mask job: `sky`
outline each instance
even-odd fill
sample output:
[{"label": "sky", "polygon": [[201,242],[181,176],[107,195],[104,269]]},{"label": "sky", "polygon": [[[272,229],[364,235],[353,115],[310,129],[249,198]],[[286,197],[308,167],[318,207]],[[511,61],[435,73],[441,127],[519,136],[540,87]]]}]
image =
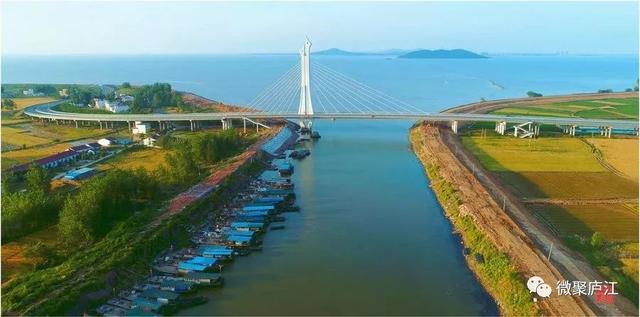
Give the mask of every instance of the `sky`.
[{"label": "sky", "polygon": [[38,54],[51,55],[84,54],[158,54],[295,53],[309,35],[316,51],[334,47],[356,51],[372,51],[396,48],[407,49],[445,49],[462,48],[478,52],[501,53],[544,53],[567,52],[573,54],[638,54],[638,2],[363,2],[114,2],[52,2],[1,1],[2,55]]}]

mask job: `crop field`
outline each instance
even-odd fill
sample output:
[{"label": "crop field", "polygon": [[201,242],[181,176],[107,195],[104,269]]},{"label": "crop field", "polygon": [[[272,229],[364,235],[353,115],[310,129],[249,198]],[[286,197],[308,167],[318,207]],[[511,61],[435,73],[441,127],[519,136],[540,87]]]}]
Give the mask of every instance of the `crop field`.
[{"label": "crop field", "polygon": [[52,140],[34,135],[27,130],[22,129],[17,127],[9,126],[3,126],[0,131],[2,135],[3,144],[4,143],[12,144],[18,147],[24,146],[29,147],[48,143],[52,142]]},{"label": "crop field", "polygon": [[30,98],[19,98],[11,99],[15,102],[16,106],[16,110],[21,110],[27,107],[32,105],[44,103],[52,101],[56,100],[55,99],[50,97],[34,97]]},{"label": "crop field", "polygon": [[57,241],[57,226],[53,226],[39,231],[12,242],[7,243],[2,245],[2,284],[16,276],[18,273],[30,270],[33,262],[23,254],[26,248],[33,245],[38,242],[41,242],[49,246],[55,245]]},{"label": "crop field", "polygon": [[610,119],[638,119],[638,98],[609,98],[611,99],[591,100],[554,103],[539,105],[528,105],[524,106],[515,104],[512,106],[496,110],[491,112],[493,114],[516,115],[546,116],[561,117],[574,117],[587,118]]},{"label": "crop field", "polygon": [[638,139],[634,138],[616,139],[589,138],[587,141],[595,146],[599,150],[601,151],[605,160],[614,168],[630,179],[638,181],[638,175],[639,171],[638,164],[639,160],[638,153]]},{"label": "crop field", "polygon": [[601,232],[607,240],[614,241],[638,241],[638,215],[621,204],[599,205],[593,204],[591,205],[565,205],[561,206],[551,205],[536,205],[529,207],[533,212],[542,217],[556,230],[563,236],[577,234],[585,237],[589,237],[595,232]]},{"label": "crop field", "polygon": [[534,198],[577,199],[604,199],[627,198],[638,198],[638,183],[618,176],[610,172],[521,172],[517,173],[509,172],[498,172],[497,174],[503,184],[507,185],[515,194],[521,197]]},{"label": "crop field", "polygon": [[33,160],[42,158],[46,156],[58,153],[63,151],[70,147],[70,143],[60,143],[49,146],[43,147],[37,147],[31,148],[24,150],[20,150],[2,153],[2,170],[15,164],[19,164],[28,162]]},{"label": "crop field", "polygon": [[522,139],[505,136],[466,136],[462,138],[464,145],[480,160],[484,167],[491,171],[498,172],[597,172],[606,171],[593,155],[589,146],[578,139],[569,137],[546,137],[535,139]]},{"label": "crop field", "polygon": [[[532,140],[518,139],[506,136],[479,136],[474,134],[470,136],[463,136],[462,141],[466,148],[472,152],[485,168],[494,173],[506,187],[523,200],[534,199],[554,199],[527,205],[530,211],[560,237],[567,239],[569,246],[581,253],[607,278],[619,281],[621,294],[633,300],[637,301],[638,265],[638,204],[616,199],[638,199],[638,140],[634,138],[601,138],[543,137]],[[607,242],[602,246],[592,247],[589,240],[595,232],[601,233]],[[587,200],[610,199],[607,203],[600,201],[583,201]],[[583,105],[572,105],[574,110]],[[619,111],[626,111],[623,106]],[[577,243],[571,241],[585,241]]]},{"label": "crop field", "polygon": [[64,141],[95,137],[110,133],[112,131],[107,129],[102,130],[94,127],[84,127],[76,128],[75,126],[55,125],[51,124],[47,125],[39,124],[33,124],[31,132],[34,135],[52,140]]},{"label": "crop field", "polygon": [[98,170],[102,171],[116,167],[122,169],[135,169],[142,167],[149,171],[153,171],[160,167],[165,161],[165,156],[171,151],[157,148],[139,147],[135,147],[117,155],[116,156],[97,165]]}]

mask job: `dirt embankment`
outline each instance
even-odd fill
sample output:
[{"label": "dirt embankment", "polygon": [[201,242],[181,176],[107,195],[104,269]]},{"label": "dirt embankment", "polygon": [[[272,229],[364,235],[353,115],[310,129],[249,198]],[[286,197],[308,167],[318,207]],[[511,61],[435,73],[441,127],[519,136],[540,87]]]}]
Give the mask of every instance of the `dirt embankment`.
[{"label": "dirt embankment", "polygon": [[[426,155],[420,156],[423,165],[432,164],[438,167],[439,174],[443,179],[451,184],[461,199],[466,209],[472,213],[475,224],[500,251],[507,254],[523,277],[525,284],[527,278],[535,275],[543,278],[545,282],[555,288],[557,281],[570,279],[558,270],[535,245],[519,225],[503,210],[500,205],[476,178],[473,173],[462,164],[443,139],[447,129],[440,129],[436,126],[423,125],[416,129],[421,129],[418,143]],[[538,302],[539,307],[548,315],[562,315],[566,316],[587,315],[595,315],[594,311],[579,298],[568,296],[553,296]]]},{"label": "dirt embankment", "polygon": [[216,101],[191,93],[183,92],[182,95],[184,102],[191,104],[201,109],[212,109],[218,112],[248,112],[252,111],[252,109],[244,107],[229,105]]},{"label": "dirt embankment", "polygon": [[485,113],[517,104],[520,107],[522,107],[552,103],[586,100],[592,100],[614,98],[625,98],[638,97],[638,92],[622,92],[620,93],[588,93],[568,95],[550,96],[530,98],[513,98],[471,103],[454,107],[443,111],[446,113]]}]

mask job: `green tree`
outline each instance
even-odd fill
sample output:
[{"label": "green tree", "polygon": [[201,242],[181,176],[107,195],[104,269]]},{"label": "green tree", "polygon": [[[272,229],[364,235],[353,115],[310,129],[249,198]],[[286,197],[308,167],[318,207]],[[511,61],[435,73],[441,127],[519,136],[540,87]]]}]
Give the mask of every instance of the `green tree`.
[{"label": "green tree", "polygon": [[15,110],[16,106],[15,102],[11,99],[3,99],[2,102],[2,108],[6,110]]},{"label": "green tree", "polygon": [[601,247],[604,243],[604,239],[603,235],[599,232],[594,232],[591,237],[591,238],[590,242],[592,247],[597,248]]},{"label": "green tree", "polygon": [[44,193],[50,193],[50,176],[47,170],[40,166],[35,164],[32,164],[27,171],[25,175],[26,182],[28,191],[40,191]]},{"label": "green tree", "polygon": [[539,93],[532,91],[528,91],[527,94],[528,97],[542,97],[543,95]]},{"label": "green tree", "polygon": [[1,189],[4,194],[16,192],[18,189],[18,183],[19,185],[17,174],[16,176],[14,172],[6,171],[8,172],[3,172],[1,175]]},{"label": "green tree", "polygon": [[121,88],[131,88],[131,84],[128,82],[123,82],[121,86]]}]

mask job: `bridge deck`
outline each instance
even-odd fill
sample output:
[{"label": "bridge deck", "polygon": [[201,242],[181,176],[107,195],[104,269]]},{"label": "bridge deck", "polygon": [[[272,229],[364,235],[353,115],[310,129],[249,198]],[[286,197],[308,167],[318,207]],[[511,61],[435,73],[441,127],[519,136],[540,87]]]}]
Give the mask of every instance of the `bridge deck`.
[{"label": "bridge deck", "polygon": [[514,116],[468,113],[332,113],[315,113],[309,116],[301,115],[294,113],[241,112],[193,113],[147,114],[96,114],[74,113],[57,111],[52,108],[64,101],[58,101],[49,103],[32,106],[25,109],[24,114],[33,117],[57,120],[117,122],[145,121],[149,122],[168,121],[207,121],[227,119],[306,119],[310,120],[327,119],[381,119],[404,120],[449,121],[472,122],[492,122],[505,121],[511,123],[518,123],[533,122],[541,124],[564,125],[574,125],[582,127],[596,127],[605,126],[620,129],[634,129],[639,127],[638,121],[551,117],[527,116]]}]

